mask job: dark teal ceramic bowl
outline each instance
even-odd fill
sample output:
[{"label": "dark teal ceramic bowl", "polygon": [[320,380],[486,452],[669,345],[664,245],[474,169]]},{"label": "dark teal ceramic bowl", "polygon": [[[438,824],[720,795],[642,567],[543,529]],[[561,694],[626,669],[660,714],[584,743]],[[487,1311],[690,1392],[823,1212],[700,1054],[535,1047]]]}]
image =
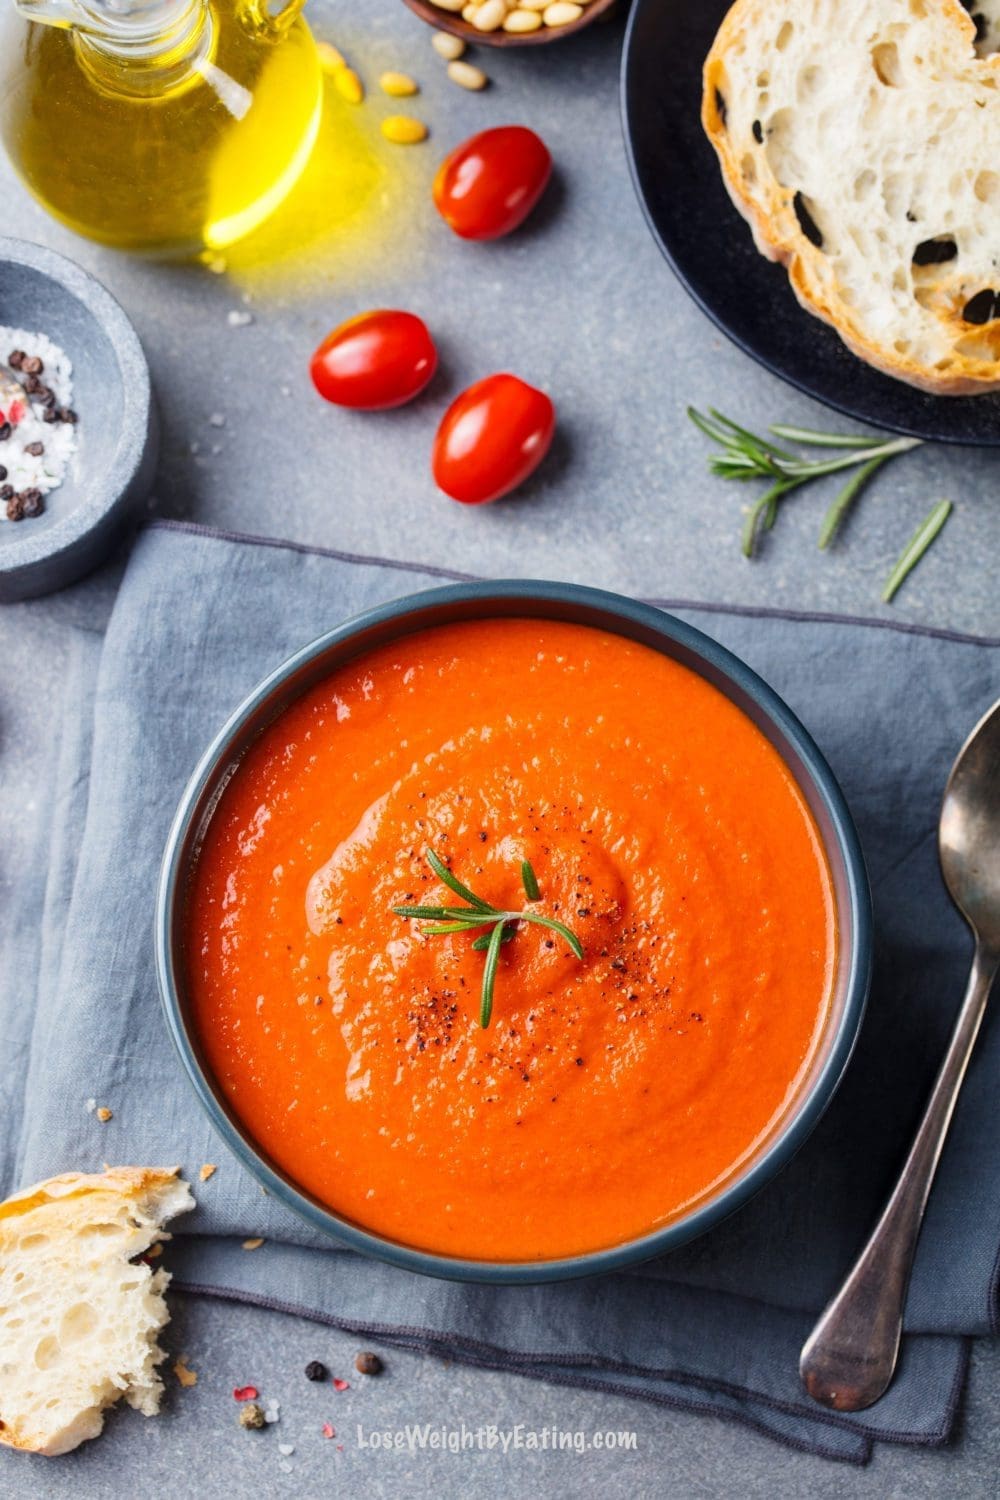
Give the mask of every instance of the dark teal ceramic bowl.
[{"label": "dark teal ceramic bowl", "polygon": [[[658,610],[603,591],[559,583],[517,581],[465,584],[437,589],[375,608],[332,630],[281,665],[243,702],[206,751],[184,793],[167,842],[159,885],[155,932],[158,976],[168,1027],[199,1100],[226,1144],[268,1191],[337,1243],[412,1271],[451,1279],[497,1283],[533,1283],[605,1273],[661,1255],[707,1230],[743,1204],[786,1164],[812,1131],[833,1096],[850,1057],[863,1016],[872,962],[871,900],[863,858],[853,821],[835,778],[815,743],[781,699],[742,661],[696,629]],[[791,1110],[756,1157],[713,1196],[660,1229],[636,1239],[578,1257],[527,1263],[497,1263],[438,1256],[389,1240],[337,1215],[303,1190],[261,1150],[230,1109],[202,1056],[183,981],[186,898],[190,873],[219,796],[251,743],[290,703],[346,661],[399,636],[450,622],[502,615],[574,621],[635,639],[695,671],[740,707],[775,746],[796,779],[819,827],[832,873],[839,925],[839,955],[831,1018],[825,1040]]]}]

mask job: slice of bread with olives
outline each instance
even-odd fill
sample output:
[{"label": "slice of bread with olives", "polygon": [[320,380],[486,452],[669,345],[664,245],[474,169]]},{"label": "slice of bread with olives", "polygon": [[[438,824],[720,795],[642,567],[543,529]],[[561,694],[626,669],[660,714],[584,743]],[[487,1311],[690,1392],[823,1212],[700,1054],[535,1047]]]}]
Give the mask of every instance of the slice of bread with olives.
[{"label": "slice of bread with olives", "polygon": [[1000,53],[1000,0],[972,0],[967,10],[958,0],[737,0],[724,20],[705,64],[702,119],[719,157],[727,188],[765,256],[786,265],[795,294],[806,308],[832,325],[855,353],[887,373],[922,389],[941,394],[975,394],[1000,389]]},{"label": "slice of bread with olives", "polygon": [[65,1174],[27,1189],[0,1203],[0,1443],[54,1457],[101,1433],[104,1409],[121,1397],[146,1415],[156,1414],[163,1386],[155,1366],[165,1357],[155,1339],[169,1317],[163,1295],[170,1276],[141,1258],[167,1236],[161,1225],[195,1206],[188,1187],[174,1169],[116,1168],[95,1175]]}]

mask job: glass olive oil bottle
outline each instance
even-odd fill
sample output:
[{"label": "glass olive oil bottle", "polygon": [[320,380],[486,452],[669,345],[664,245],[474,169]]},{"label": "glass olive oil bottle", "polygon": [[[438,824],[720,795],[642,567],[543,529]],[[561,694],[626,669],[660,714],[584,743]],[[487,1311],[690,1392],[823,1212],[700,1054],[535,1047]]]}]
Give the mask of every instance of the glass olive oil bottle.
[{"label": "glass olive oil bottle", "polygon": [[54,216],[78,233],[119,248],[169,256],[219,248],[249,233],[281,203],[305,166],[319,129],[322,96],[321,71],[315,44],[300,13],[304,0],[293,0],[275,13],[264,0],[15,0],[0,0],[0,137],[26,186]]}]

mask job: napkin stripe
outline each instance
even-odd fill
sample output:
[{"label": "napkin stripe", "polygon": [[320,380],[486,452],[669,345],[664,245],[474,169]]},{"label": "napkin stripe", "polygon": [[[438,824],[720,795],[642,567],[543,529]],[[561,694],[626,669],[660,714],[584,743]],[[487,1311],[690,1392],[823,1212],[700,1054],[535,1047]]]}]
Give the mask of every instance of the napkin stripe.
[{"label": "napkin stripe", "polygon": [[[912,622],[835,612],[802,610],[678,598],[642,597],[640,602],[666,610],[680,609],[700,612],[723,613],[741,617],[790,620],[811,623],[861,626],[962,644],[993,648],[1000,647],[1000,637],[963,632]],[[353,564],[376,566],[403,572],[410,572],[454,582],[478,582],[491,581],[487,576],[420,562],[352,552],[284,539],[239,532],[171,518],[157,518],[145,524],[142,530],[168,530],[241,545],[270,548],[329,558]]]}]

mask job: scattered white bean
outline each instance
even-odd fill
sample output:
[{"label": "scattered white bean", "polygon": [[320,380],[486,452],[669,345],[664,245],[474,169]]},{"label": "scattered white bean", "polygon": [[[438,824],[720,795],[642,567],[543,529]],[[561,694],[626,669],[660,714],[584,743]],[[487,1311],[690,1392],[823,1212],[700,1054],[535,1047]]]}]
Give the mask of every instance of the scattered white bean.
[{"label": "scattered white bean", "polygon": [[470,91],[479,91],[486,87],[489,81],[487,75],[479,68],[465,61],[456,60],[448,63],[447,72],[449,79],[454,83]]},{"label": "scattered white bean", "polygon": [[448,61],[456,60],[461,58],[466,49],[466,44],[462,39],[446,32],[436,31],[433,35],[431,41],[432,46],[438,55]]}]

